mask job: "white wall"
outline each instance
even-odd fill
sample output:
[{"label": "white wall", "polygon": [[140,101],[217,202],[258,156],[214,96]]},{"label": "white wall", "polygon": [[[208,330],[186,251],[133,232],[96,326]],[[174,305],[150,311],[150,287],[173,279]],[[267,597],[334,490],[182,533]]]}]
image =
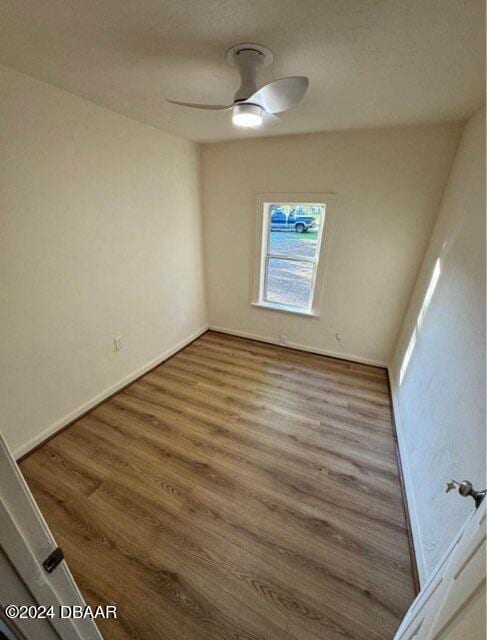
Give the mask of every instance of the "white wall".
[{"label": "white wall", "polygon": [[[0,67],[0,145],[0,278],[1,430],[17,455],[118,387],[206,326],[200,212],[199,155],[196,145],[118,115],[72,95],[8,69]],[[123,350],[114,353],[113,337],[122,334]]]},{"label": "white wall", "polygon": [[[385,364],[390,360],[437,212],[460,134],[460,125],[443,125],[341,132],[255,139],[202,145],[203,200],[209,318],[210,326],[274,340],[283,332],[290,343],[355,359]],[[251,307],[256,210],[256,194],[267,192],[336,193],[336,198],[328,213],[334,217],[320,318],[307,318]]]},{"label": "white wall", "polygon": [[[478,112],[468,123],[464,131],[451,175],[400,337],[391,368],[392,383],[402,458],[407,465],[407,491],[413,518],[415,544],[422,581],[427,578],[473,506],[473,502],[453,494],[445,494],[445,483],[452,478],[471,480],[476,488],[485,489],[485,199],[484,112]],[[401,368],[411,337],[416,330],[416,341],[400,383]],[[439,277],[435,288],[428,286],[439,258]]]}]

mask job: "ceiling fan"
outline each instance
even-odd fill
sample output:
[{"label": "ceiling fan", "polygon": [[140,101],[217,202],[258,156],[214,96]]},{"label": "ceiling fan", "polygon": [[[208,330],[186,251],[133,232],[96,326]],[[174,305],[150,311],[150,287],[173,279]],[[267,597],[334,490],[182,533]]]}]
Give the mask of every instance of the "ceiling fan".
[{"label": "ceiling fan", "polygon": [[271,82],[257,89],[257,76],[262,67],[267,66],[273,62],[273,54],[268,48],[255,44],[239,44],[229,49],[226,54],[227,61],[239,71],[241,82],[240,86],[235,95],[232,103],[228,105],[214,105],[190,103],[167,99],[170,103],[190,108],[219,111],[232,110],[232,123],[238,127],[265,128],[279,123],[279,118],[276,114],[287,110],[295,106],[304,95],[308,87],[309,82],[307,77],[301,76],[282,78]]}]

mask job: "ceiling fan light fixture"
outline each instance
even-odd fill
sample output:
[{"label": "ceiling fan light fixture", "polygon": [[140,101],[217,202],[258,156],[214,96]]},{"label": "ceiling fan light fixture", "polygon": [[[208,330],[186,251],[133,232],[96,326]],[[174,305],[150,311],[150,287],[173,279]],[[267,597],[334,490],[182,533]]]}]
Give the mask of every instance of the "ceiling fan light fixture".
[{"label": "ceiling fan light fixture", "polygon": [[269,65],[273,60],[273,55],[271,51],[262,45],[241,43],[228,50],[226,56],[228,62],[237,69],[240,76],[240,84],[230,104],[206,104],[185,102],[167,99],[170,103],[189,108],[211,111],[232,111],[233,126],[261,131],[266,130],[280,122],[277,114],[292,108],[302,99],[308,87],[309,82],[307,77],[303,76],[286,77],[271,81],[259,88],[257,77],[262,67]]},{"label": "ceiling fan light fixture", "polygon": [[254,128],[262,125],[263,119],[263,109],[257,105],[245,103],[241,104],[237,104],[233,107],[232,118],[233,124],[239,127],[248,128]]}]

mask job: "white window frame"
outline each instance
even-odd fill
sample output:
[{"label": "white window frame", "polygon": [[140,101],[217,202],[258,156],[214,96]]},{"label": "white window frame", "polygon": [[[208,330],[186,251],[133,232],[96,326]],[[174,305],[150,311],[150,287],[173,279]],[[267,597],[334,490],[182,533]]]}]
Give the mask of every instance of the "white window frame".
[{"label": "white window frame", "polygon": [[[251,304],[256,307],[277,311],[311,317],[319,317],[327,262],[329,255],[329,249],[332,221],[331,209],[336,194],[324,193],[266,193],[257,195],[257,206],[255,238],[254,271],[253,295]],[[281,256],[269,253],[269,229],[270,219],[269,214],[270,204],[325,204],[325,216],[321,221],[318,239],[319,251],[315,258],[296,258],[288,256]],[[314,263],[310,307],[306,309],[267,301],[265,297],[266,286],[267,262],[270,257],[274,258]]]}]

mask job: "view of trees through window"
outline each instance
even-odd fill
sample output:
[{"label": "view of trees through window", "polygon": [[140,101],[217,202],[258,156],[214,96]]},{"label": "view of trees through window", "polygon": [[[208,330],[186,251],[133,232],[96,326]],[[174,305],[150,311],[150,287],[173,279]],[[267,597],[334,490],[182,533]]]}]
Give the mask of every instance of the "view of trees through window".
[{"label": "view of trees through window", "polygon": [[268,221],[264,287],[263,297],[265,302],[306,310],[311,308],[321,237],[321,228],[324,220],[325,204],[271,203],[268,206]]}]

